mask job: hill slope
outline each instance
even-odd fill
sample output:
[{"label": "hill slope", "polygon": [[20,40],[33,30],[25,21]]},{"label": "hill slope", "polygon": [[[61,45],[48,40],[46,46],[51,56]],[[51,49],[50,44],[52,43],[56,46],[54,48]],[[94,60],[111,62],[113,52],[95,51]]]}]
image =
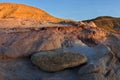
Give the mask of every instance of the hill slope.
[{"label": "hill slope", "polygon": [[120,33],[120,18],[118,18],[107,16],[101,16],[94,19],[88,20],[85,20],[88,22],[93,21],[97,26],[102,28],[108,31],[110,31],[116,33]]},{"label": "hill slope", "polygon": [[13,18],[20,18],[18,19],[22,18],[27,19],[25,18],[30,19],[35,19],[44,21],[57,22],[61,21],[62,19],[57,18],[52,16],[44,11],[40,9],[33,7],[21,4],[6,3],[0,3],[0,19]]}]

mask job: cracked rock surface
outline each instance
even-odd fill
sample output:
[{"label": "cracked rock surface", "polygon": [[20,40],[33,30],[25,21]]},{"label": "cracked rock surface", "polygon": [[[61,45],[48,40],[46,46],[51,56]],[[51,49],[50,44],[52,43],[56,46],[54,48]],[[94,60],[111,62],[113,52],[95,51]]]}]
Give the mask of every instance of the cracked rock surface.
[{"label": "cracked rock surface", "polygon": [[[108,32],[94,25],[92,27],[92,24],[88,25],[87,23],[77,23],[77,25],[66,25],[49,27],[27,28],[0,28],[0,79],[3,80],[119,80],[120,71],[120,48],[119,50],[120,42],[120,38],[119,34],[111,33]],[[45,69],[50,69],[51,71],[47,73]],[[38,63],[34,63],[34,60],[38,61]],[[52,71],[54,72],[53,73],[49,73]],[[54,53],[54,55],[52,54],[50,53]],[[31,59],[32,56],[32,61]],[[58,64],[60,65],[55,65]]]}]

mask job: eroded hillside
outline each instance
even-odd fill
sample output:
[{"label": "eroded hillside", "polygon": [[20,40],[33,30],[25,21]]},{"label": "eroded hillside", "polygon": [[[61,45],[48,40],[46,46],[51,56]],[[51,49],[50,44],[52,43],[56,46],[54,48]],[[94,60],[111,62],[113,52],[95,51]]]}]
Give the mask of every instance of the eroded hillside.
[{"label": "eroded hillside", "polygon": [[63,19],[57,18],[55,17],[50,15],[50,14],[47,13],[43,10],[33,7],[21,4],[6,3],[0,3],[0,19],[13,18],[17,18],[21,19],[19,18],[26,19],[35,19],[43,21],[58,22],[62,20]]},{"label": "eroded hillside", "polygon": [[102,17],[98,17],[94,19],[89,20],[85,20],[88,22],[93,21],[97,26],[106,30],[109,31],[116,33],[120,33],[120,18],[111,17],[109,16],[100,16]]}]

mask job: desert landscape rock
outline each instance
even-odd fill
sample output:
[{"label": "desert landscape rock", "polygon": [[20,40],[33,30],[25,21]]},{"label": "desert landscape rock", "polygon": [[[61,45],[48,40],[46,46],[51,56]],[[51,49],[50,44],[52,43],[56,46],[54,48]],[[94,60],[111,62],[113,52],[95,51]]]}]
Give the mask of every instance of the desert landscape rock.
[{"label": "desert landscape rock", "polygon": [[120,74],[118,73],[119,71],[118,66],[114,66],[117,65],[116,60],[112,61],[113,58],[111,54],[109,54],[105,56],[101,59],[101,61],[88,64],[85,66],[80,68],[79,71],[79,73],[80,77],[81,75],[80,80],[89,80],[87,79],[92,80],[117,80],[118,79],[119,80],[119,77],[116,75]]},{"label": "desert landscape rock", "polygon": [[[0,3],[0,80],[118,80],[120,79],[119,74],[120,76],[120,40],[119,27],[118,22],[119,24],[119,18],[109,17],[99,17],[95,19],[83,21],[79,21],[65,20],[53,17],[44,11],[40,9],[24,5],[19,4],[5,3]],[[31,11],[34,11],[35,13],[31,13]],[[105,25],[103,24],[101,23],[105,23]],[[44,64],[44,66],[40,66]],[[110,20],[110,25],[109,23]],[[55,65],[53,64],[56,63]]]},{"label": "desert landscape rock", "polygon": [[43,70],[50,72],[54,72],[64,70],[64,69],[73,67],[81,65],[87,62],[87,58],[82,54],[78,53],[66,52],[65,50],[59,49],[57,50],[49,51],[41,52],[34,54],[31,58],[31,59],[33,63],[34,64],[39,67]]}]

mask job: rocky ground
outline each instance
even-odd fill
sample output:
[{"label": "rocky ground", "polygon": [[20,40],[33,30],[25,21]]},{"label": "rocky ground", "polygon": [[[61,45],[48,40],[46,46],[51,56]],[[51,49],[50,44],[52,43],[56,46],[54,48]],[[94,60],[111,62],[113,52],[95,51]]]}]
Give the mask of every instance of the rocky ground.
[{"label": "rocky ground", "polygon": [[88,23],[79,22],[75,22],[71,24],[65,24],[61,23],[57,24],[50,23],[46,25],[45,24],[37,27],[31,26],[33,27],[27,27],[32,24],[26,24],[27,28],[23,27],[19,28],[14,26],[9,28],[1,27],[0,30],[0,79],[3,80],[120,80],[120,76],[119,78],[120,72],[120,35],[115,33],[112,33],[98,27],[92,22]]}]

